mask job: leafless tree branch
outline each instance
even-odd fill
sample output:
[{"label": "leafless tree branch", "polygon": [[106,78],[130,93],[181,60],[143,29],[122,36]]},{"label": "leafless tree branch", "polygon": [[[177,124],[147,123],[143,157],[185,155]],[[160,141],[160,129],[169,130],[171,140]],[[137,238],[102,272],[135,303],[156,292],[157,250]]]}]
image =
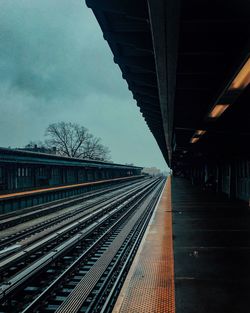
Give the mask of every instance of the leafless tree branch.
[{"label": "leafless tree branch", "polygon": [[46,145],[50,148],[55,147],[58,154],[68,156],[70,157],[85,158],[104,161],[110,160],[110,150],[105,146],[101,143],[101,139],[97,138],[90,134],[86,128],[75,123],[65,122],[56,123],[50,124],[46,130],[45,134],[48,139],[46,141]]}]

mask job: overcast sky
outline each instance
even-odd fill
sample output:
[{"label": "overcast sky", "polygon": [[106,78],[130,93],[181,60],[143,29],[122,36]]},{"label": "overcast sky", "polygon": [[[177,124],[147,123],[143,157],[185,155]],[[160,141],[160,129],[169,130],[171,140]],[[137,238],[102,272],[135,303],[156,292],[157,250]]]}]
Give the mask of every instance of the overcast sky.
[{"label": "overcast sky", "polygon": [[88,128],[94,135],[102,138],[103,143],[110,148],[113,162],[132,163],[143,166],[156,166],[162,170],[166,170],[166,164],[156,143],[127,87],[127,83],[122,78],[119,68],[113,61],[113,57],[91,10],[86,7],[84,0],[0,0],[0,147],[20,147],[31,141],[44,140],[44,131],[51,122],[66,121],[76,122]]}]

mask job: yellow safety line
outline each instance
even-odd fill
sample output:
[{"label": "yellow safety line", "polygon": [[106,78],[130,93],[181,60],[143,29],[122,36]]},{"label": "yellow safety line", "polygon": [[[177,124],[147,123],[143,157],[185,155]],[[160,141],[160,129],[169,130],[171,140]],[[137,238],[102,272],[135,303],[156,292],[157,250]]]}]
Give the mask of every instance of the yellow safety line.
[{"label": "yellow safety line", "polygon": [[85,186],[94,185],[100,184],[104,182],[107,182],[132,178],[137,176],[127,176],[129,177],[124,177],[112,179],[105,180],[99,181],[94,181],[86,183],[81,183],[77,184],[67,185],[57,187],[45,188],[33,190],[22,192],[13,193],[0,195],[0,200],[2,199],[11,198],[19,196],[24,196],[39,193],[43,193],[43,192],[60,190],[65,189],[71,189],[77,187]]},{"label": "yellow safety line", "polygon": [[175,296],[174,273],[173,233],[172,224],[171,186],[171,178],[168,178],[162,194],[158,203],[155,209],[156,210],[152,218],[129,272],[112,313],[175,313]]}]

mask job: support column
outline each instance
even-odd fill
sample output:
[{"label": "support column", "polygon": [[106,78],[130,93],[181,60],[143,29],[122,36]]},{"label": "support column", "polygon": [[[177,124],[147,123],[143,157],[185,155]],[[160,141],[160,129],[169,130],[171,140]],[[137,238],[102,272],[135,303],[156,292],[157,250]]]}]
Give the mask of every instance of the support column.
[{"label": "support column", "polygon": [[217,193],[221,193],[222,191],[222,169],[220,164],[217,164],[216,173],[216,191]]},{"label": "support column", "polygon": [[233,159],[230,163],[229,170],[229,198],[233,200],[234,199],[236,198],[236,165],[234,160]]}]

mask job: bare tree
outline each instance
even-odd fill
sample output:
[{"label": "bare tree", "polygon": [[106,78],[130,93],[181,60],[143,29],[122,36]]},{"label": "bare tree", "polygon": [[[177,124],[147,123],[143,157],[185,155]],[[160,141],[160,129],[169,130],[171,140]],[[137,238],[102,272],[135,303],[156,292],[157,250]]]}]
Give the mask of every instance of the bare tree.
[{"label": "bare tree", "polygon": [[58,123],[54,123],[49,125],[47,129],[45,135],[49,138],[45,141],[48,147],[56,147],[57,151],[61,155],[72,157],[80,157],[84,154],[83,146],[89,135],[86,128],[75,123],[65,122],[60,122]]},{"label": "bare tree", "polygon": [[61,155],[72,157],[93,159],[105,161],[110,159],[110,152],[108,148],[102,144],[100,138],[97,138],[90,134],[86,128],[75,123],[65,122],[60,122],[58,123],[54,123],[49,125],[47,129],[45,135],[49,138],[46,140],[46,144],[49,148],[56,147],[57,152]]},{"label": "bare tree", "polygon": [[88,139],[86,141],[84,147],[84,152],[83,157],[85,158],[97,160],[106,161],[110,160],[110,152],[109,148],[103,145],[100,138],[97,138],[92,135],[90,135]]}]

